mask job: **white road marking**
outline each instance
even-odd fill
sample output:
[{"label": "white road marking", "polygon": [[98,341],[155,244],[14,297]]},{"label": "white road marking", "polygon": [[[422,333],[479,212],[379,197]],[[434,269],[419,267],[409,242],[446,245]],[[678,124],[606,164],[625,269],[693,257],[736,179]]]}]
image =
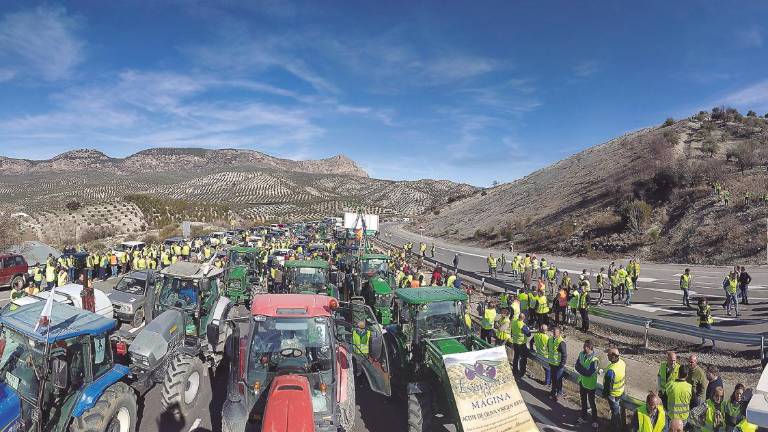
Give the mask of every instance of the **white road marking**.
[{"label": "white road marking", "polygon": [[[658,279],[646,277],[638,277],[637,281],[640,282],[654,282],[658,281]],[[661,282],[659,283],[663,283],[665,282]]]},{"label": "white road marking", "polygon": [[197,418],[193,423],[189,430],[189,432],[191,432],[195,430],[199,427],[201,423],[201,419],[199,418]]},{"label": "white road marking", "polygon": [[129,333],[133,333],[139,330],[145,326],[145,324],[142,324],[141,326],[133,328],[129,330]]},{"label": "white road marking", "polygon": [[[695,316],[691,313],[682,312],[658,307],[650,306],[643,304],[634,304],[627,307],[651,313],[655,313],[659,312],[690,316]],[[713,319],[717,321],[732,321],[734,318],[721,317],[713,316]]]}]

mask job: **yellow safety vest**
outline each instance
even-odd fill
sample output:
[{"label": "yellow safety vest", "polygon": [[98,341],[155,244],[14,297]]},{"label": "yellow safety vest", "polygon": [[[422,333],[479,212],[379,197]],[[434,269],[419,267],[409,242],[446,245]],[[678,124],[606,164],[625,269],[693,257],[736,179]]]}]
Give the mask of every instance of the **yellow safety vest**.
[{"label": "yellow safety vest", "polygon": [[592,376],[587,376],[579,374],[578,381],[585,389],[592,390],[596,389],[597,379],[597,371],[599,364],[599,357],[594,354],[588,358],[583,351],[579,353],[578,361],[585,369],[589,369],[591,363],[595,363],[595,372]]},{"label": "yellow safety vest", "polygon": [[495,332],[495,335],[497,339],[505,342],[510,339],[510,335],[509,331],[502,330],[502,327],[510,325],[510,319],[507,317],[501,317],[498,321],[498,326]]},{"label": "yellow safety vest", "polygon": [[514,319],[511,323],[510,327],[511,341],[514,345],[523,345],[526,341],[526,337],[524,331],[523,333],[524,322],[518,319]]},{"label": "yellow safety vest", "polygon": [[680,287],[682,289],[689,289],[690,285],[690,275],[683,274],[682,276],[681,274]]},{"label": "yellow safety vest", "polygon": [[742,419],[736,426],[737,430],[741,432],[757,432],[758,428],[758,426],[754,424],[748,422],[747,419]]},{"label": "yellow safety vest", "polygon": [[625,386],[625,380],[626,364],[621,358],[615,363],[610,363],[607,368],[607,370],[612,370],[614,373],[614,379],[611,390],[609,394],[614,397],[619,397],[624,394]]},{"label": "yellow safety vest", "polygon": [[667,361],[662,361],[659,369],[658,376],[660,379],[660,391],[665,394],[668,384],[676,380],[678,375],[679,367],[680,367],[679,363],[675,363],[671,373],[668,370]]},{"label": "yellow safety vest", "polygon": [[66,285],[67,281],[67,272],[63,271],[60,271],[57,278],[57,286],[60,287]]},{"label": "yellow safety vest", "polygon": [[365,330],[362,335],[361,335],[359,330],[356,329],[353,333],[352,338],[353,346],[358,354],[367,355],[369,354],[369,342],[371,334],[370,330]]},{"label": "yellow safety vest", "polygon": [[546,333],[538,332],[533,335],[534,343],[534,347],[537,354],[545,358],[548,357],[547,353],[547,349],[549,337]]},{"label": "yellow safety vest", "polygon": [[667,388],[667,410],[671,419],[687,420],[690,413],[690,404],[692,397],[692,387],[690,383],[683,381],[675,381],[670,383]]},{"label": "yellow safety vest", "polygon": [[541,314],[548,314],[550,310],[548,302],[548,299],[545,292],[545,294],[541,295],[537,297],[537,304],[536,313]]},{"label": "yellow safety vest", "polygon": [[658,415],[657,416],[656,423],[651,423],[651,418],[648,413],[647,404],[642,404],[637,410],[638,429],[637,432],[662,432],[666,423],[666,415],[662,406],[657,406]]},{"label": "yellow safety vest", "polygon": [[735,278],[730,278],[729,276],[728,281],[728,293],[731,294],[736,294],[738,282],[739,281]]},{"label": "yellow safety vest", "polygon": [[468,312],[464,314],[464,318],[466,326],[471,329],[472,327],[472,323],[471,316]]},{"label": "yellow safety vest", "polygon": [[701,430],[703,432],[714,432],[715,428],[715,420],[717,411],[720,411],[721,416],[724,420],[723,405],[724,402],[722,400],[719,407],[715,405],[714,401],[708,399],[706,402],[706,410],[704,419],[704,423]]},{"label": "yellow safety vest", "polygon": [[55,269],[52,265],[47,265],[45,270],[46,276],[46,282],[51,283],[51,282],[55,282],[56,278],[56,274]]},{"label": "yellow safety vest", "polygon": [[527,311],[529,307],[529,294],[525,292],[523,292],[518,295],[518,297],[520,304],[520,309],[524,311]]},{"label": "yellow safety vest", "polygon": [[560,345],[564,340],[561,335],[561,337],[555,338],[553,337],[549,338],[547,345],[547,354],[548,361],[550,365],[559,365],[561,361],[561,354],[558,349]]},{"label": "yellow safety vest", "polygon": [[512,313],[511,318],[516,320],[517,318],[518,320],[521,310],[520,304],[519,302],[515,302],[513,301],[511,305]]},{"label": "yellow safety vest", "polygon": [[494,321],[497,313],[495,308],[489,308],[491,307],[485,309],[483,319],[481,325],[483,329],[488,330],[492,329]]}]

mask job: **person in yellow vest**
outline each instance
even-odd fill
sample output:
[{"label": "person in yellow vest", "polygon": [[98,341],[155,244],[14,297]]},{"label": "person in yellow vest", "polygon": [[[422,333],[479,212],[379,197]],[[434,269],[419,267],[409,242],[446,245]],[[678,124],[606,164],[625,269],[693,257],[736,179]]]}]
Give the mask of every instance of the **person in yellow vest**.
[{"label": "person in yellow vest", "polygon": [[746,418],[746,409],[747,403],[744,399],[745,386],[741,383],[737,383],[730,398],[729,398],[723,402],[722,407],[725,430],[728,431],[735,431],[737,426],[743,422]]},{"label": "person in yellow vest", "polygon": [[549,302],[545,290],[540,290],[537,297],[537,310],[536,308],[537,321],[539,325],[545,324],[549,323],[548,319],[548,315],[550,311]]},{"label": "person in yellow vest", "polygon": [[370,347],[371,331],[366,328],[365,321],[358,321],[357,327],[354,331],[352,335],[352,344],[353,348],[356,353],[367,357],[370,351]]},{"label": "person in yellow vest", "polygon": [[624,281],[624,289],[626,293],[626,296],[625,305],[630,306],[632,305],[632,297],[634,290],[634,283],[631,277],[627,276]]},{"label": "person in yellow vest", "polygon": [[488,300],[483,306],[481,312],[481,338],[490,344],[492,343],[493,333],[493,325],[495,321],[497,313],[495,305],[492,301]]},{"label": "person in yellow vest", "polygon": [[60,267],[57,277],[57,287],[61,287],[67,284],[68,280],[67,279],[67,271],[62,267]]},{"label": "person in yellow vest", "polygon": [[738,276],[736,272],[731,272],[724,281],[724,286],[726,293],[726,300],[725,307],[727,315],[731,317],[731,308],[735,309],[735,316],[738,317],[740,316],[739,311],[739,303],[737,299],[738,280]]},{"label": "person in yellow vest", "polygon": [[605,273],[605,267],[601,267],[600,272],[596,276],[596,285],[598,296],[597,305],[602,305],[604,298],[604,291],[606,284],[607,277]]},{"label": "person in yellow vest", "polygon": [[646,403],[638,407],[636,414],[633,419],[632,427],[630,430],[638,432],[662,432],[666,430],[668,426],[667,421],[666,414],[661,404],[661,400],[654,392],[650,392],[646,398]]},{"label": "person in yellow vest", "polygon": [[686,365],[681,365],[678,370],[677,378],[669,383],[666,388],[666,392],[667,402],[666,407],[667,415],[672,419],[677,419],[687,423],[690,412],[690,404],[693,396],[693,392],[691,384],[687,382],[688,368]]},{"label": "person in yellow vest", "polygon": [[189,244],[185,243],[182,247],[181,250],[181,254],[183,258],[183,260],[188,261],[189,261],[190,253],[190,248]]},{"label": "person in yellow vest", "polygon": [[510,324],[510,336],[507,346],[513,350],[513,358],[512,362],[513,374],[518,377],[524,377],[526,373],[527,363],[527,355],[526,342],[531,333],[527,325],[525,325],[525,314],[520,312],[519,316],[513,319]]},{"label": "person in yellow vest", "polygon": [[598,429],[597,416],[597,411],[595,395],[599,365],[599,358],[594,351],[594,347],[592,341],[588,339],[584,342],[582,352],[580,352],[575,364],[575,368],[578,374],[577,380],[579,384],[580,390],[581,414],[577,423],[587,423],[588,405],[591,410],[592,425],[593,429]]},{"label": "person in yellow vest", "polygon": [[206,245],[203,249],[203,253],[205,260],[210,260],[211,257],[213,253],[212,249],[210,246]]},{"label": "person in yellow vest", "polygon": [[57,275],[56,269],[53,264],[47,264],[45,271],[45,279],[47,286],[48,290],[52,289],[56,283]]},{"label": "person in yellow vest", "polygon": [[162,268],[165,268],[171,265],[171,257],[169,251],[165,250],[164,250],[161,255],[161,264]]},{"label": "person in yellow vest", "polygon": [[668,384],[676,380],[677,378],[680,365],[677,360],[676,352],[672,351],[668,351],[666,354],[667,360],[661,362],[657,376],[658,393],[662,401],[663,405],[667,405],[666,391]]},{"label": "person in yellow vest", "polygon": [[[547,350],[549,337],[548,333],[548,327],[546,324],[540,326],[538,331],[534,333],[529,344],[529,350],[546,360],[547,358]],[[549,386],[551,382],[550,375],[550,371],[548,366],[548,362],[542,364],[545,378],[543,383],[545,386]]]},{"label": "person in yellow vest", "polygon": [[39,288],[41,287],[44,275],[43,274],[43,269],[42,269],[40,264],[37,264],[39,265],[33,267],[32,273],[34,284]]},{"label": "person in yellow vest", "polygon": [[446,279],[446,283],[445,286],[449,287],[453,287],[456,280],[456,276],[452,271]]},{"label": "person in yellow vest", "polygon": [[552,327],[552,334],[548,341],[547,350],[547,356],[550,369],[552,386],[551,387],[550,398],[555,401],[563,394],[562,383],[563,381],[564,367],[567,361],[567,346],[561,334],[559,326]]},{"label": "person in yellow vest", "polygon": [[637,283],[640,273],[640,265],[637,259],[632,259],[630,263],[629,274],[632,280],[633,288],[638,290]]},{"label": "person in yellow vest", "polygon": [[496,345],[499,346],[505,345],[510,339],[510,329],[511,321],[509,317],[509,309],[505,308],[501,308],[499,315],[498,313],[494,322],[494,333],[496,341]]},{"label": "person in yellow vest", "polygon": [[213,263],[215,267],[222,268],[224,267],[224,263],[221,258],[217,257],[216,256]]},{"label": "person in yellow vest", "polygon": [[488,271],[489,275],[494,278],[497,277],[497,271],[496,273],[497,265],[497,259],[494,257],[492,253],[487,257]]},{"label": "person in yellow vest", "polygon": [[691,276],[690,269],[686,268],[683,274],[681,275],[679,284],[680,288],[683,292],[683,298],[682,302],[685,307],[690,307],[689,298],[689,292],[691,285]]},{"label": "person in yellow vest", "polygon": [[472,319],[470,314],[467,310],[464,314],[464,322],[468,329],[472,330]]},{"label": "person in yellow vest", "polygon": [[426,252],[427,246],[424,242],[420,242],[419,250],[419,254],[423,257],[427,256],[426,255]]},{"label": "person in yellow vest", "polygon": [[29,283],[25,289],[25,294],[31,296],[36,295],[38,294],[40,290],[38,286],[34,283]]},{"label": "person in yellow vest", "polygon": [[724,420],[723,404],[724,400],[724,391],[722,387],[718,386],[713,391],[710,398],[705,401],[705,409],[700,420],[701,425],[701,432],[714,432],[723,430]]},{"label": "person in yellow vest", "polygon": [[526,290],[521,290],[518,295],[517,298],[521,314],[522,313],[528,314],[529,312],[529,294]]},{"label": "person in yellow vest", "polygon": [[622,301],[625,299],[626,289],[625,282],[628,275],[627,271],[621,263],[617,271],[618,273],[618,278],[619,284],[618,288],[619,294],[619,300]]},{"label": "person in yellow vest", "polygon": [[120,271],[121,274],[126,274],[128,271],[129,260],[129,256],[127,253],[123,253],[119,255]]},{"label": "person in yellow vest", "polygon": [[614,430],[621,430],[624,428],[620,405],[621,398],[625,392],[626,364],[620,357],[619,352],[617,348],[612,348],[607,351],[607,355],[609,362],[604,375],[603,386],[603,395],[608,401],[611,413],[611,424]]},{"label": "person in yellow vest", "polygon": [[510,315],[511,319],[518,319],[519,315],[523,312],[521,309],[520,302],[517,298],[517,294],[512,293],[512,296],[509,308],[510,310]]},{"label": "person in yellow vest", "polygon": [[136,262],[136,269],[139,270],[144,270],[147,268],[147,264],[146,260],[147,259],[142,256],[138,258]]},{"label": "person in yellow vest", "polygon": [[155,270],[156,270],[157,266],[157,261],[155,258],[151,258],[151,257],[147,259],[147,265],[148,269]]},{"label": "person in yellow vest", "polygon": [[75,259],[73,255],[69,255],[66,259],[66,265],[68,273],[68,277],[70,281],[72,281],[76,280],[76,274]]},{"label": "person in yellow vest", "polygon": [[[697,313],[698,327],[710,330],[711,326],[714,322],[711,311],[711,307],[703,296],[698,299]],[[702,339],[701,345],[705,345],[705,339],[703,336]],[[716,340],[712,339],[712,344],[714,349],[715,341]]]}]

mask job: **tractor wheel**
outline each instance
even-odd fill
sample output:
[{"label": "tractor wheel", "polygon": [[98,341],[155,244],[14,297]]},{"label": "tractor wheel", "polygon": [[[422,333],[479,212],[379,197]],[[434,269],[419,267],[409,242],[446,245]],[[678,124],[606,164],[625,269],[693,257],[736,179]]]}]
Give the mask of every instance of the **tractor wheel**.
[{"label": "tractor wheel", "polygon": [[137,421],[137,402],[135,394],[129,386],[122,382],[117,382],[105,390],[93,408],[84,412],[80,417],[73,420],[69,428],[69,432],[135,432]]},{"label": "tractor wheel", "polygon": [[23,289],[25,284],[25,280],[23,276],[22,275],[18,275],[14,277],[13,277],[11,281],[10,285],[12,289]]},{"label": "tractor wheel", "polygon": [[174,358],[166,372],[161,391],[162,402],[165,410],[170,410],[177,409],[182,416],[188,417],[194,408],[200,392],[201,384],[203,378],[205,374],[205,367],[200,359],[196,357],[181,355]]},{"label": "tractor wheel", "polygon": [[143,308],[139,308],[134,314],[131,324],[133,328],[137,328],[143,325],[145,321],[145,317],[144,310]]},{"label": "tractor wheel", "polygon": [[432,421],[432,410],[431,401],[428,393],[416,393],[408,395],[408,432],[430,432],[432,429],[431,425]]}]

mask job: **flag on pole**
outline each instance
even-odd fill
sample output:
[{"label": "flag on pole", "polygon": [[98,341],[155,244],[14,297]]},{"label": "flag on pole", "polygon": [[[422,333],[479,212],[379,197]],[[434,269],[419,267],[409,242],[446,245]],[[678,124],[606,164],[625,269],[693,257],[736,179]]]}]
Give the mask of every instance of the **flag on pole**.
[{"label": "flag on pole", "polygon": [[51,290],[41,314],[40,318],[37,323],[35,327],[36,332],[42,327],[47,328],[50,324],[55,293],[55,285]]}]

